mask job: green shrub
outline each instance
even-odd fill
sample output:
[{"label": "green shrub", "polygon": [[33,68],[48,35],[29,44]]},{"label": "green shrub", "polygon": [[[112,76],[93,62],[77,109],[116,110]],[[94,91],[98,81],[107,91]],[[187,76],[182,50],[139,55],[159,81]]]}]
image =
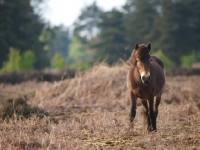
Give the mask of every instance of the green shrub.
[{"label": "green shrub", "polygon": [[195,55],[193,51],[191,54],[185,55],[181,57],[181,64],[183,68],[191,68],[193,63],[195,62]]},{"label": "green shrub", "polygon": [[66,67],[66,62],[64,58],[58,53],[56,53],[52,59],[51,62],[51,66],[54,68],[62,69],[62,68]]},{"label": "green shrub", "polygon": [[73,36],[71,40],[71,42],[69,46],[68,56],[67,60],[68,64],[71,68],[76,70],[77,71],[85,71],[91,67],[90,63],[92,59],[91,58],[91,54],[90,54],[88,49],[86,45],[77,38],[78,37]]},{"label": "green shrub", "polygon": [[34,68],[35,58],[34,53],[31,51],[29,50],[23,53],[21,63],[20,70],[25,70],[29,71],[33,69]]},{"label": "green shrub", "polygon": [[20,63],[21,59],[20,52],[19,50],[11,47],[9,50],[8,59],[8,60],[3,63],[3,67],[2,67],[1,71],[5,72],[6,70],[6,72],[9,71],[7,72],[12,71],[19,71],[20,69]]},{"label": "green shrub", "polygon": [[161,59],[163,61],[165,69],[167,70],[168,68],[169,70],[172,64],[171,60],[161,51],[163,50],[159,50],[152,55],[154,55]]},{"label": "green shrub", "polygon": [[29,50],[24,52],[21,57],[20,52],[20,50],[11,47],[9,50],[8,59],[8,60],[3,63],[3,66],[1,70],[3,72],[19,71],[22,70],[32,70],[33,68],[33,66],[35,61],[35,57],[33,52]]}]

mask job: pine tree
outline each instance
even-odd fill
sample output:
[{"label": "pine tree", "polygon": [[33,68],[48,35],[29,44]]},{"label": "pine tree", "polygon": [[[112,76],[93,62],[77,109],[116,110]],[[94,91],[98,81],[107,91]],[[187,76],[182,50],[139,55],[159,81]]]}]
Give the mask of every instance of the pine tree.
[{"label": "pine tree", "polygon": [[149,0],[128,0],[124,7],[124,10],[126,14],[127,19],[126,20],[126,34],[127,40],[132,49],[136,43],[139,44],[151,42],[147,40],[147,37],[150,32],[151,32],[153,24],[155,19],[158,15],[157,8],[155,1]]},{"label": "pine tree", "polygon": [[96,58],[99,62],[100,61],[106,60],[108,64],[112,64],[118,60],[120,58],[125,58],[126,51],[125,50],[126,45],[125,32],[125,17],[123,13],[116,9],[113,9],[113,10],[106,12],[102,13],[101,16],[101,20],[102,20],[99,24],[100,31],[101,31],[98,37],[97,43],[92,46],[96,49]]},{"label": "pine tree", "polygon": [[98,27],[97,26],[100,20],[100,13],[102,13],[103,12],[101,8],[97,5],[95,1],[92,4],[87,6],[83,8],[80,15],[76,21],[75,20],[74,27],[74,35],[78,37],[81,41],[88,42],[94,38],[97,34],[99,31]]}]

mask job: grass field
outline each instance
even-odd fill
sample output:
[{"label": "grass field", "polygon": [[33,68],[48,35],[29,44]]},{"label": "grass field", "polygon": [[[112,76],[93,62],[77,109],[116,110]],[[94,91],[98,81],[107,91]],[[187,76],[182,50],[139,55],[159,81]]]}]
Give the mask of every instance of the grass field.
[{"label": "grass field", "polygon": [[128,115],[130,106],[129,103],[126,82],[126,75],[129,67],[125,65],[109,67],[100,65],[85,73],[77,74],[75,78],[52,83],[46,82],[41,82],[37,83],[32,81],[14,85],[4,84],[0,84],[0,100],[2,101],[0,109],[2,114],[3,106],[3,102],[11,99],[14,105],[16,100],[20,98],[25,100],[31,107],[36,106],[49,113],[49,116],[41,118],[33,115],[29,118],[20,118],[15,115],[11,119],[1,120],[0,127],[0,149],[53,149],[67,149],[72,150],[97,149],[101,150],[106,149],[124,150],[131,149],[167,149],[191,149],[196,150],[200,149],[200,76],[192,76],[188,77],[184,76],[166,77],[166,84],[163,92],[162,101],[159,107],[158,122],[157,121],[158,132],[149,133],[145,132],[143,125],[142,107],[139,98],[137,104],[137,113],[134,122],[134,128],[130,128]]}]

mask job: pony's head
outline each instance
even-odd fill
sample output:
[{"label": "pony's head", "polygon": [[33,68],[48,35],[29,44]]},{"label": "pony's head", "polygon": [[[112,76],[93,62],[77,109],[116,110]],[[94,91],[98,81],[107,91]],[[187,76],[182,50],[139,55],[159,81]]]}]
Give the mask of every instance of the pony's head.
[{"label": "pony's head", "polygon": [[143,44],[140,45],[136,44],[134,49],[131,55],[131,56],[130,60],[132,65],[133,65],[133,67],[137,69],[143,83],[147,84],[149,83],[151,79],[150,70],[150,64],[151,58],[149,53],[150,53],[151,48],[151,44],[150,43],[146,46]]}]

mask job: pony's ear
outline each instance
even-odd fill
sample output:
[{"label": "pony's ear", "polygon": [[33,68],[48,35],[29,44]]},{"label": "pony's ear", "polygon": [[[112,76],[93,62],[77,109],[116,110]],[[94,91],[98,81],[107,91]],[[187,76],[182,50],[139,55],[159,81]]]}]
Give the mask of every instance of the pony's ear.
[{"label": "pony's ear", "polygon": [[137,45],[136,43],[134,48],[136,51],[139,47],[138,43]]},{"label": "pony's ear", "polygon": [[147,48],[150,52],[151,49],[151,46],[150,41],[147,46]]}]

